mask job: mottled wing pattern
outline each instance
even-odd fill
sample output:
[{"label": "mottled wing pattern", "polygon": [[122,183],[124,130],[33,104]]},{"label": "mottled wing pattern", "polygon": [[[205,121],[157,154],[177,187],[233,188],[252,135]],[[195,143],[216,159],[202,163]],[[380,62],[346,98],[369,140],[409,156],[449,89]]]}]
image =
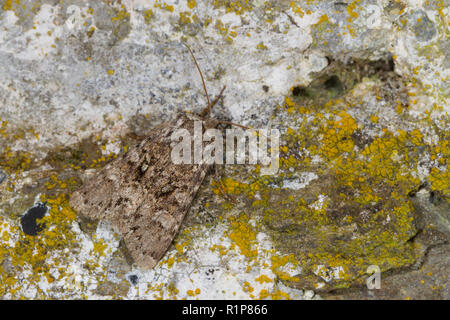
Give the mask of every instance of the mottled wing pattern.
[{"label": "mottled wing pattern", "polygon": [[82,215],[92,219],[108,220],[121,233],[128,250],[137,265],[144,268],[152,268],[163,256],[176,235],[187,211],[210,166],[206,164],[179,165],[173,164],[170,157],[171,151],[171,135],[177,128],[186,128],[193,135],[194,119],[201,120],[194,116],[189,116],[182,114],[173,121],[163,124],[150,131],[148,137],[125,153],[107,165],[100,171],[94,175],[77,191],[71,196],[70,205]]}]

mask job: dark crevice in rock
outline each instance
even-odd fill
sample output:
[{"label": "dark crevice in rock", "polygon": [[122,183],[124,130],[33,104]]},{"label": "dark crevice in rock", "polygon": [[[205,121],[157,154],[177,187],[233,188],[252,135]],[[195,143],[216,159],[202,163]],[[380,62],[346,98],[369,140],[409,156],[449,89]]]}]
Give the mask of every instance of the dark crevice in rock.
[{"label": "dark crevice in rock", "polygon": [[295,86],[292,91],[293,95],[297,97],[298,96],[302,96],[307,97],[308,95],[308,93],[305,87],[301,86]]},{"label": "dark crevice in rock", "polygon": [[21,225],[22,229],[25,234],[35,236],[44,229],[45,225],[44,223],[40,223],[36,220],[42,219],[48,211],[48,208],[45,203],[39,203],[31,208],[21,217]]},{"label": "dark crevice in rock", "polygon": [[292,90],[292,95],[297,98],[300,102],[317,105],[323,103],[333,98],[338,98],[347,94],[353,88],[365,78],[378,78],[384,88],[382,91],[387,93],[385,99],[391,101],[400,100],[406,107],[408,103],[407,93],[403,91],[404,86],[400,76],[395,73],[395,63],[392,55],[388,54],[385,58],[374,61],[359,59],[349,59],[346,63],[327,57],[329,63],[327,67],[318,73],[313,74],[314,80],[307,86],[295,86]]},{"label": "dark crevice in rock", "polygon": [[412,197],[416,196],[417,192],[418,192],[423,189],[427,187],[427,182],[425,182],[421,183],[416,189],[410,191],[408,194],[409,197]]},{"label": "dark crevice in rock", "polygon": [[130,283],[134,286],[136,286],[138,284],[139,280],[138,276],[134,274],[132,274],[128,276],[128,279]]},{"label": "dark crevice in rock", "polygon": [[338,76],[334,75],[333,75],[325,81],[324,84],[326,90],[341,90],[343,89],[343,85]]}]

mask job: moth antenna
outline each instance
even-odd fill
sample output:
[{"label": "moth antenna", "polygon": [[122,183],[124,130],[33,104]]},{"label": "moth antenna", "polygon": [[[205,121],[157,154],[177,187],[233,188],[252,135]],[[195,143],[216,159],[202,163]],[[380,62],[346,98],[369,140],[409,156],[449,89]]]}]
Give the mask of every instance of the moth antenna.
[{"label": "moth antenna", "polygon": [[198,70],[200,74],[203,86],[206,96],[208,102],[208,106],[211,104],[209,96],[207,90],[204,78],[201,70],[193,53],[190,47],[185,43],[183,44],[186,46],[190,53]]},{"label": "moth antenna", "polygon": [[[217,120],[218,122],[223,124],[230,125],[242,128],[248,130],[252,130],[257,131],[256,129],[242,125],[238,124],[228,121]],[[260,134],[266,137],[268,137],[262,134]]]},{"label": "moth antenna", "polygon": [[228,125],[236,126],[244,129],[251,130],[256,130],[249,127],[242,125],[238,124],[228,121],[216,120],[220,123]]}]

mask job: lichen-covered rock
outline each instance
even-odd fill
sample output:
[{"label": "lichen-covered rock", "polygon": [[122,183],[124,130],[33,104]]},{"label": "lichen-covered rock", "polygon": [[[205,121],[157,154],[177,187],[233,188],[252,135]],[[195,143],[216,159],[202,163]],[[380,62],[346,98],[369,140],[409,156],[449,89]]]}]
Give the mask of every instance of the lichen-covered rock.
[{"label": "lichen-covered rock", "polygon": [[408,21],[409,27],[414,33],[417,39],[422,42],[431,40],[436,34],[436,30],[434,25],[432,21],[428,17],[426,13],[422,10],[416,10],[418,11],[413,11],[408,14]]},{"label": "lichen-covered rock", "polygon": [[[427,298],[448,299],[447,273],[449,225],[449,98],[448,0],[405,1],[355,0],[346,2],[310,1],[173,0],[106,1],[0,0],[0,233],[0,297],[7,299],[26,298],[181,298],[288,299],[351,298]],[[107,223],[83,220],[67,203],[71,194],[90,175],[141,139],[153,126],[173,118],[182,110],[197,112],[206,105],[201,80],[183,43],[191,45],[205,76],[209,93],[214,96],[223,85],[228,86],[222,103],[213,110],[214,117],[257,128],[270,126],[281,130],[280,171],[272,177],[262,176],[258,166],[245,165],[217,167],[222,181],[211,174],[203,184],[179,234],[166,256],[152,271],[137,269],[118,234]],[[35,204],[46,201],[50,210],[35,222],[43,227],[36,235],[26,235],[20,227],[20,215]],[[367,267],[378,266],[382,273],[382,289],[375,291],[366,289]]]}]

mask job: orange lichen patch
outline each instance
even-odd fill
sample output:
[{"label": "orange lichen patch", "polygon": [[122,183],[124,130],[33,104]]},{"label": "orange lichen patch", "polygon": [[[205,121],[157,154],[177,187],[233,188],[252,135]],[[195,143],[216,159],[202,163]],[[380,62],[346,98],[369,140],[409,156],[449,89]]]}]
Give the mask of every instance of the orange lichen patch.
[{"label": "orange lichen patch", "polygon": [[350,22],[358,17],[358,12],[357,5],[362,1],[360,0],[356,0],[347,5],[347,12],[349,16],[349,22]]},{"label": "orange lichen patch", "polygon": [[379,117],[375,115],[372,115],[370,118],[370,120],[374,123],[378,123],[379,119]]},{"label": "orange lichen patch", "polygon": [[225,7],[227,13],[229,12],[233,12],[238,15],[240,15],[248,11],[252,11],[253,9],[251,5],[251,1],[249,0],[214,0],[214,7],[218,8],[219,7]]},{"label": "orange lichen patch", "polygon": [[78,185],[77,181],[73,178],[73,177],[66,180],[61,180],[58,178],[56,174],[52,174],[50,177],[44,184],[47,190],[51,190],[57,188],[55,189],[62,190],[66,189],[69,187],[74,187]]},{"label": "orange lichen patch", "polygon": [[433,168],[430,173],[429,177],[428,177],[432,185],[432,189],[436,191],[440,191],[446,198],[450,198],[450,173],[448,167],[446,168],[448,169],[442,170],[442,171],[437,168]]},{"label": "orange lichen patch", "polygon": [[143,11],[143,13],[144,19],[147,24],[149,24],[154,14],[152,10],[150,9]]},{"label": "orange lichen patch", "polygon": [[215,251],[217,250],[221,256],[222,256],[226,255],[229,251],[230,250],[226,247],[222,245],[215,244],[210,247],[210,250],[214,252]]},{"label": "orange lichen patch", "polygon": [[[243,291],[248,293],[252,293],[254,290],[254,289],[248,281],[245,281],[243,284]],[[251,294],[250,296],[252,296]]]},{"label": "orange lichen patch", "polygon": [[175,258],[176,257],[172,256],[171,257],[167,259],[167,266],[169,269],[172,268],[175,262]]},{"label": "orange lichen patch", "polygon": [[254,227],[250,223],[249,217],[245,214],[241,214],[238,218],[232,217],[230,219],[231,224],[229,237],[232,241],[231,251],[236,247],[238,247],[241,253],[250,260],[254,260],[258,255],[258,250],[255,245],[256,243],[256,237],[257,233]]},{"label": "orange lichen patch", "polygon": [[262,42],[261,42],[257,44],[256,48],[259,50],[266,50],[268,47]]},{"label": "orange lichen patch", "polygon": [[170,299],[172,299],[176,300],[179,293],[179,289],[177,289],[173,282],[170,282],[168,286],[167,287],[167,292]]},{"label": "orange lichen patch", "polygon": [[271,293],[271,298],[274,300],[290,300],[291,298],[289,294],[280,290],[276,290],[275,292]]},{"label": "orange lichen patch", "polygon": [[14,173],[17,174],[28,170],[32,167],[33,163],[33,157],[31,153],[26,151],[13,151],[7,146],[0,155],[0,161],[2,164],[2,168],[10,174]]},{"label": "orange lichen patch", "polygon": [[185,12],[180,12],[179,24],[184,25],[190,24],[193,23],[199,23],[200,20],[198,19],[197,15],[192,13],[192,12],[187,11]]},{"label": "orange lichen patch", "polygon": [[193,297],[195,295],[193,290],[187,290],[186,293],[187,295]]},{"label": "orange lichen patch", "polygon": [[270,283],[274,280],[269,277],[265,275],[260,275],[259,277],[255,278],[255,281],[260,283],[262,284],[266,283]]},{"label": "orange lichen patch", "polygon": [[185,248],[188,243],[186,242],[182,242],[184,243],[176,243],[175,246],[177,250],[178,253],[181,254],[185,251]]},{"label": "orange lichen patch", "polygon": [[317,23],[318,24],[325,22],[329,22],[329,19],[327,15],[325,14],[323,15],[319,18],[319,19]]},{"label": "orange lichen patch", "polygon": [[[223,37],[226,42],[232,43],[234,38],[236,38],[238,34],[237,33],[233,28],[228,25],[230,24],[225,24],[220,20],[216,20],[214,27],[219,34]],[[205,22],[205,26],[212,22],[207,19]],[[196,17],[197,21],[199,20]]]},{"label": "orange lichen patch", "polygon": [[297,15],[301,17],[302,17],[306,14],[311,14],[311,12],[310,10],[306,10],[300,7],[296,2],[292,1],[291,1],[289,5],[293,12]]},{"label": "orange lichen patch", "polygon": [[21,6],[21,1],[19,0],[4,0],[2,4],[2,9],[6,11],[9,10],[15,11],[17,7]]},{"label": "orange lichen patch", "polygon": [[422,145],[423,145],[423,139],[424,135],[417,129],[415,129],[410,132],[410,141],[417,146]]},{"label": "orange lichen patch", "polygon": [[174,6],[166,3],[159,0],[156,0],[155,4],[154,5],[155,8],[159,8],[167,11],[172,12],[174,11]]},{"label": "orange lichen patch", "polygon": [[[46,199],[47,203],[50,207],[50,212],[38,222],[46,227],[40,232],[38,236],[30,236],[23,233],[16,227],[15,234],[19,237],[12,247],[8,246],[7,242],[3,241],[0,244],[0,257],[9,259],[14,269],[14,276],[7,273],[1,273],[0,295],[8,292],[12,298],[21,298],[15,295],[19,293],[20,282],[17,279],[16,275],[26,270],[32,271],[27,280],[29,283],[37,285],[44,276],[50,283],[54,280],[50,270],[56,268],[60,262],[64,266],[64,259],[67,255],[67,249],[77,247],[76,237],[71,227],[76,218],[75,212],[69,207],[67,195],[61,194],[53,198]],[[64,273],[62,270],[59,273],[61,277]],[[50,259],[52,263],[47,263]]]},{"label": "orange lichen patch", "polygon": [[94,254],[99,255],[97,256],[102,256],[105,254],[105,250],[106,250],[108,246],[103,239],[99,239],[96,235],[93,235],[93,241],[94,245],[93,250]]},{"label": "orange lichen patch", "polygon": [[117,12],[116,16],[112,17],[111,20],[113,22],[120,21],[118,22],[125,20],[125,19],[129,19],[130,15],[125,9],[125,8],[122,4],[122,8],[121,10]]},{"label": "orange lichen patch", "polygon": [[294,107],[294,103],[289,97],[285,97],[285,103],[288,108],[290,108]]},{"label": "orange lichen patch", "polygon": [[3,121],[0,117],[0,134],[3,138],[7,137],[7,133],[6,128],[8,124],[8,121],[4,120]]},{"label": "orange lichen patch", "polygon": [[268,298],[270,295],[269,291],[266,289],[262,289],[259,294],[259,298],[260,300]]},{"label": "orange lichen patch", "polygon": [[[224,190],[227,194],[237,195],[249,189],[249,188],[248,184],[243,183],[233,179],[233,178],[226,177],[222,179],[221,183]],[[213,192],[218,195],[222,193],[222,191],[217,182],[213,181],[213,185],[218,187],[214,189],[213,188]]]},{"label": "orange lichen patch", "polygon": [[192,10],[196,5],[196,0],[187,0],[187,6]]},{"label": "orange lichen patch", "polygon": [[274,274],[279,278],[282,280],[287,281],[294,281],[298,280],[298,278],[290,276],[289,274],[284,271],[283,272],[283,267],[287,266],[288,265],[296,266],[300,263],[298,261],[293,254],[285,255],[279,255],[273,254],[271,257],[271,269]]},{"label": "orange lichen patch", "polygon": [[328,124],[324,131],[322,140],[324,146],[321,150],[320,155],[330,160],[331,160],[342,154],[344,152],[352,152],[354,145],[353,139],[352,141],[351,136],[358,127],[353,117],[344,111],[341,111],[338,116],[341,119],[333,121],[328,121]]}]

